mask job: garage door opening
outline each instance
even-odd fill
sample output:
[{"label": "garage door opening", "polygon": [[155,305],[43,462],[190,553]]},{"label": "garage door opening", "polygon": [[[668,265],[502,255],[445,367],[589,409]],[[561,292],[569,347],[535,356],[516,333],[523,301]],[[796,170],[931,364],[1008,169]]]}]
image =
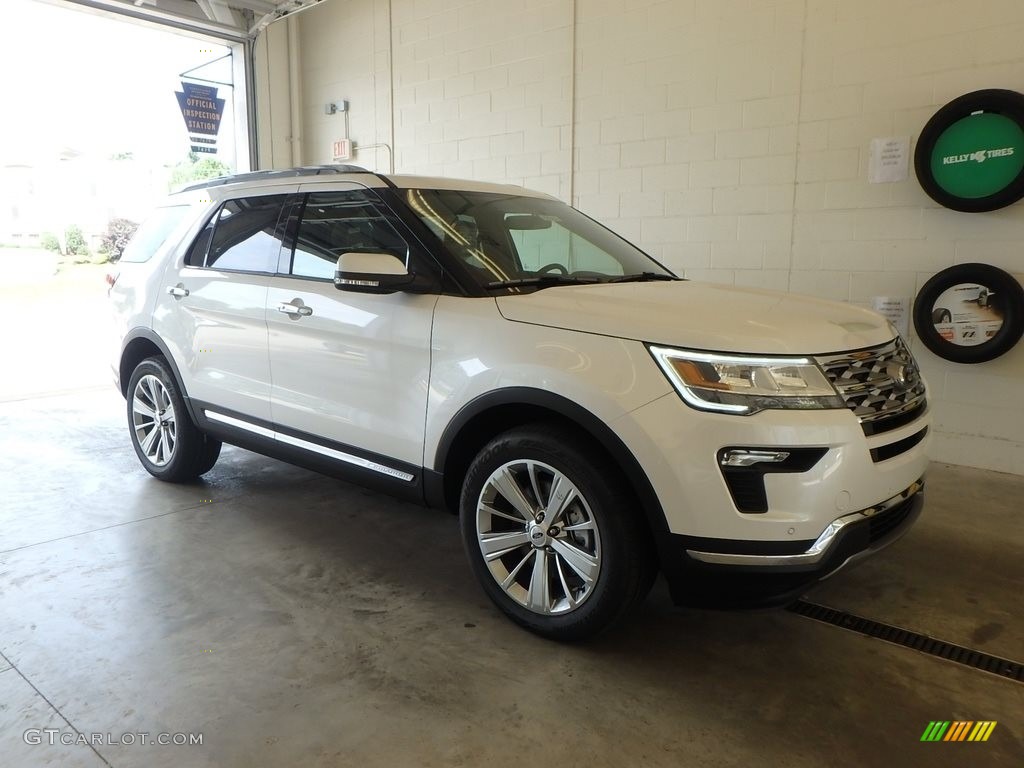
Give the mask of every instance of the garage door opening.
[{"label": "garage door opening", "polygon": [[0,379],[0,402],[48,393],[110,385],[106,279],[131,233],[152,207],[170,191],[196,180],[250,169],[250,145],[243,44],[70,5],[17,0],[7,12],[13,33],[0,49],[0,68],[21,75],[5,78],[2,97],[8,108],[0,130],[0,263],[4,276],[0,290],[9,318],[0,336],[4,375]]}]

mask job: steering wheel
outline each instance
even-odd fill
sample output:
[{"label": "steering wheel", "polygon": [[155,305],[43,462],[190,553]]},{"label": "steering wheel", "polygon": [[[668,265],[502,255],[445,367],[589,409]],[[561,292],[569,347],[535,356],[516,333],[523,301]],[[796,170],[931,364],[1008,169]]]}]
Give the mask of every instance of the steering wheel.
[{"label": "steering wheel", "polygon": [[568,275],[569,273],[565,265],[555,262],[557,263],[550,263],[542,267],[537,270],[538,273],[546,273],[551,271],[558,270],[563,275]]}]

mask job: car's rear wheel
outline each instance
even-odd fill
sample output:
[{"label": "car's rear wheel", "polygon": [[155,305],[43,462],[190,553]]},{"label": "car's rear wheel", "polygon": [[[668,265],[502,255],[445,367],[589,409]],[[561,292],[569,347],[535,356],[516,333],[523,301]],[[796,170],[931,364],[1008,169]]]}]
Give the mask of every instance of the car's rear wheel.
[{"label": "car's rear wheel", "polygon": [[128,385],[127,411],[129,427],[133,446],[144,468],[156,478],[171,482],[183,482],[196,478],[213,468],[219,455],[221,443],[198,430],[192,422],[172,374],[163,358],[151,357],[143,361],[135,368]]},{"label": "car's rear wheel", "polygon": [[651,584],[655,566],[636,501],[609,460],[569,429],[540,424],[512,430],[495,438],[480,452],[468,471],[461,498],[461,525],[465,546],[476,576],[493,602],[515,622],[538,634],[558,640],[579,639],[597,634],[615,622],[645,596]]}]

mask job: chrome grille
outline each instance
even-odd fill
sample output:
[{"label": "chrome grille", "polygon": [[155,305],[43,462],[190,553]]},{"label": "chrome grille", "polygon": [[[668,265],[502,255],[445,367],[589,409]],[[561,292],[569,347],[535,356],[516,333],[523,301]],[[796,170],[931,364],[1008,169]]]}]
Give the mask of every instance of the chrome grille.
[{"label": "chrome grille", "polygon": [[907,423],[906,417],[913,411],[923,410],[925,403],[925,386],[915,361],[901,339],[897,337],[893,342],[866,350],[816,357],[818,362],[847,405],[859,419],[869,434],[886,430],[886,422],[893,422],[889,429]]}]

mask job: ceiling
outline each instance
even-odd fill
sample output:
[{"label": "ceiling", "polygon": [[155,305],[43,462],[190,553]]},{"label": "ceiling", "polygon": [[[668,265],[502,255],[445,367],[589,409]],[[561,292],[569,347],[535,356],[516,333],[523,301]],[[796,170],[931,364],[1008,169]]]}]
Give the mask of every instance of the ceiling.
[{"label": "ceiling", "polygon": [[69,4],[160,24],[184,30],[240,42],[254,37],[267,25],[279,18],[315,5],[323,0],[62,0],[58,0],[59,4]]}]

